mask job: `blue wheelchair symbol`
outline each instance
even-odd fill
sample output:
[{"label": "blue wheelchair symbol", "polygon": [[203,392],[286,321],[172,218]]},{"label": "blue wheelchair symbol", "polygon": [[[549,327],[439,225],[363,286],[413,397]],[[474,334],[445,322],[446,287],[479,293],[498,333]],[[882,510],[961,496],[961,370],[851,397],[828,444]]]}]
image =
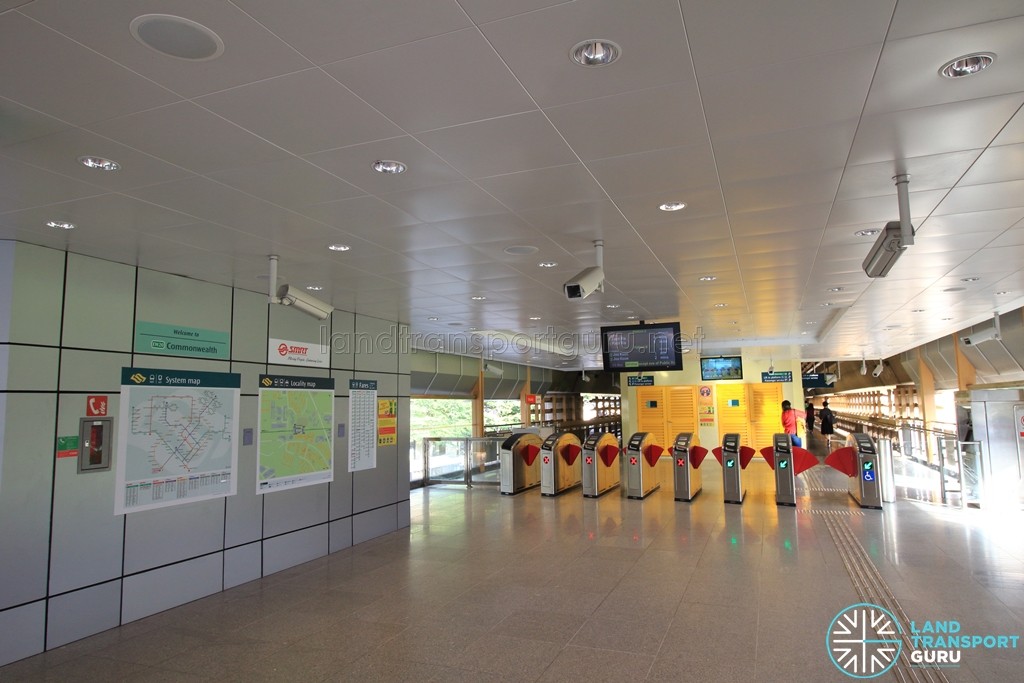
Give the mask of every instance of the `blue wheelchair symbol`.
[{"label": "blue wheelchair symbol", "polygon": [[865,481],[873,481],[875,480],[875,476],[873,471],[865,471],[863,477]]}]

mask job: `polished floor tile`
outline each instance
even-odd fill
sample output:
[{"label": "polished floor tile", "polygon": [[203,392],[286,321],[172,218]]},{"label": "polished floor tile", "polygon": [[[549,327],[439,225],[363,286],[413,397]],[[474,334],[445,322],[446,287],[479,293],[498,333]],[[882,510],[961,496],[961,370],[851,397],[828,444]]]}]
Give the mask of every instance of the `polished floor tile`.
[{"label": "polished floor tile", "polygon": [[[673,501],[668,461],[658,467],[663,486],[643,500],[628,500],[615,491],[597,499],[583,499],[578,489],[550,499],[533,490],[509,498],[490,487],[438,487],[411,492],[411,527],[268,577],[1,668],[0,681],[434,681],[488,683],[523,681],[848,681],[833,665],[825,648],[826,631],[837,612],[865,599],[848,568],[852,551],[836,543],[836,529],[853,537],[868,566],[911,620],[957,620],[965,633],[1024,635],[1024,515],[941,505],[928,489],[929,472],[916,465],[901,466],[899,501],[882,511],[858,509],[846,493],[847,478],[825,467],[814,468],[799,481],[797,508],[775,507],[772,471],[758,459],[743,473],[748,495],[743,505],[723,504],[720,467],[710,458],[703,467],[704,491],[691,503]],[[949,682],[1023,681],[1024,657],[1021,649],[963,651],[961,666],[942,671]]]}]

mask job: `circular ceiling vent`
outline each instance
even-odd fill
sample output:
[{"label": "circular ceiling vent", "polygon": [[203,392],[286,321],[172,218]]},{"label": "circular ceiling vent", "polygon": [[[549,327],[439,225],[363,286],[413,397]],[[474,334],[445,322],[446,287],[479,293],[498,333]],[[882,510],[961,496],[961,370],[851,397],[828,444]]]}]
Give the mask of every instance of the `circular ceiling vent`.
[{"label": "circular ceiling vent", "polygon": [[189,19],[165,14],[148,14],[134,18],[130,25],[131,35],[141,44],[159,53],[180,59],[195,61],[204,61],[218,58],[224,51],[224,44],[221,38],[210,29]]}]

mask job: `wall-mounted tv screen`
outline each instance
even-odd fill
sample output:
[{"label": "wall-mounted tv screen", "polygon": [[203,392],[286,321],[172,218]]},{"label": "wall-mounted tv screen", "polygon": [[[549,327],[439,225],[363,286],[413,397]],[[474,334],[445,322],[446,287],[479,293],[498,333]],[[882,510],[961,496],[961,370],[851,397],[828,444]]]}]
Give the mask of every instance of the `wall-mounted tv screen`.
[{"label": "wall-mounted tv screen", "polygon": [[603,366],[605,371],[614,372],[671,371],[682,370],[682,341],[678,321],[668,323],[653,323],[601,328],[601,336],[603,355]]},{"label": "wall-mounted tv screen", "polygon": [[723,356],[721,357],[701,357],[700,361],[701,375],[702,381],[725,380],[741,380],[743,377],[742,362],[742,358],[738,356]]}]

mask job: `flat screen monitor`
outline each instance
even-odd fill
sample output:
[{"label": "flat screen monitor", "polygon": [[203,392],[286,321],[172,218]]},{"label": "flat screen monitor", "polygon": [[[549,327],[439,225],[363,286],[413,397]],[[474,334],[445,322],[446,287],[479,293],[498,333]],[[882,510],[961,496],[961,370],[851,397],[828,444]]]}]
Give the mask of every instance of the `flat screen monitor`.
[{"label": "flat screen monitor", "polygon": [[721,357],[701,357],[700,361],[701,375],[702,381],[726,380],[743,380],[742,358],[738,356],[723,356]]},{"label": "flat screen monitor", "polygon": [[682,370],[682,341],[678,322],[642,324],[601,328],[601,336],[603,356],[604,371],[615,372],[674,371]]}]

